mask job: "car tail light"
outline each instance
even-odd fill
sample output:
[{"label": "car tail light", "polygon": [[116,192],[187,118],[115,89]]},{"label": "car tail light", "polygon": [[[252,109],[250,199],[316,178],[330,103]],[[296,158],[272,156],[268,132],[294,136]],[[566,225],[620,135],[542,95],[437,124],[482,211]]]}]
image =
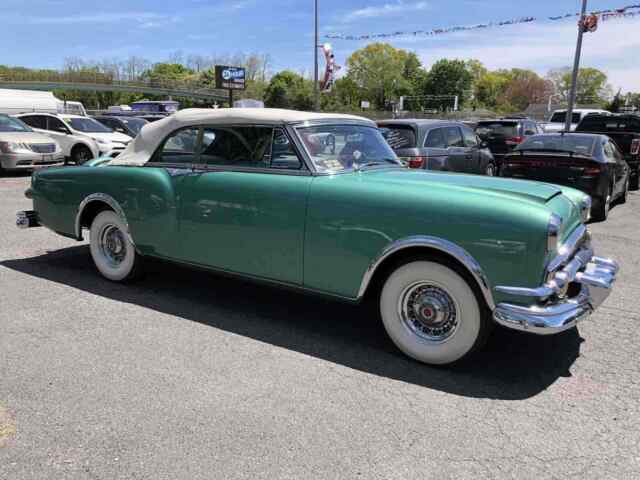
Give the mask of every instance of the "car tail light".
[{"label": "car tail light", "polygon": [[592,166],[586,167],[583,171],[583,175],[586,176],[596,176],[600,175],[602,171],[602,167],[600,165],[596,166]]},{"label": "car tail light", "polygon": [[415,157],[410,157],[408,160],[408,167],[414,169],[416,169],[425,168],[427,164],[427,157],[422,156],[419,156]]},{"label": "car tail light", "polygon": [[507,138],[504,142],[508,145],[518,145],[524,141],[524,137],[520,136],[516,136],[516,137]]},{"label": "car tail light", "polygon": [[640,139],[635,139],[632,141],[631,148],[631,155],[636,155],[640,154]]}]

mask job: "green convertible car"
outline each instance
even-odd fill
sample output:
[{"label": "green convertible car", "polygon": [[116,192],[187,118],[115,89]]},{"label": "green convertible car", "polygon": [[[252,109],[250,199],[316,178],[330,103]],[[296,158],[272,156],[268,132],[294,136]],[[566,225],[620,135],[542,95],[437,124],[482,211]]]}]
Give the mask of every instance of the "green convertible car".
[{"label": "green convertible car", "polygon": [[404,169],[372,121],[353,116],[260,109],[223,109],[219,110],[186,110],[147,126],[117,159],[97,159],[81,167],[45,169],[34,174],[27,196],[33,199],[33,211],[18,212],[17,225],[24,228],[42,225],[61,235],[81,240],[85,230],[90,230],[90,251],[98,271],[110,281],[128,281],[141,274],[144,258],[154,257],[357,302],[369,297],[377,302],[385,328],[397,347],[413,358],[432,365],[456,362],[481,346],[494,324],[538,334],[551,334],[571,328],[606,300],[619,270],[616,261],[594,256],[586,223],[591,205],[589,197],[574,189],[542,183],[478,176]]}]

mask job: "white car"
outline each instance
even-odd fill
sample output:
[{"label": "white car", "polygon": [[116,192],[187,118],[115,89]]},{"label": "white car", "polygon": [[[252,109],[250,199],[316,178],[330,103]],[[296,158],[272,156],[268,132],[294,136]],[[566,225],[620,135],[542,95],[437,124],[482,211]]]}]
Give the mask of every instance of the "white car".
[{"label": "white car", "polygon": [[15,118],[0,113],[0,175],[3,171],[18,170],[31,170],[46,166],[62,165],[64,161],[64,156],[58,144],[48,136],[35,132],[27,125]]},{"label": "white car", "polygon": [[15,116],[35,130],[46,134],[57,141],[60,145],[65,156],[77,164],[82,164],[88,160],[102,156],[114,157],[121,153],[132,139],[131,137],[114,131],[91,118],[77,115],[36,113],[28,113]]},{"label": "white car", "polygon": [[[553,133],[563,131],[565,130],[565,126],[567,111],[568,110],[565,109],[561,110],[555,110],[549,120],[548,123],[544,124],[543,128],[546,133]],[[574,109],[572,116],[571,131],[575,130],[577,126],[584,117],[590,114],[611,114],[608,111],[595,109]]]}]

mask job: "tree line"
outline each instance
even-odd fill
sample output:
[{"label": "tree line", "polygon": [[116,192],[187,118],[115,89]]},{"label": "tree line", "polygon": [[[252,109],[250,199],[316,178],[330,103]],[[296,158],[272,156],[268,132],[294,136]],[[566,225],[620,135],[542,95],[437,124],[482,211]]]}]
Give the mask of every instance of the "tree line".
[{"label": "tree line", "polygon": [[[459,108],[489,110],[497,113],[522,112],[531,104],[547,103],[562,104],[568,99],[572,73],[568,67],[551,71],[544,77],[531,70],[516,68],[490,71],[478,60],[441,59],[426,69],[416,54],[384,43],[374,43],[354,52],[346,61],[346,73],[335,82],[333,90],[321,96],[321,109],[329,111],[358,111],[365,100],[376,110],[389,110],[401,97],[405,98],[404,109],[416,111],[443,110],[453,108],[452,98],[457,95]],[[215,88],[215,65],[241,66],[246,69],[247,89],[235,97],[263,100],[268,107],[308,110],[313,108],[313,82],[306,73],[287,70],[273,73],[271,56],[263,54],[239,54],[228,56],[192,55],[177,51],[167,61],[154,64],[142,57],[132,56],[124,60],[91,61],[76,57],[66,59],[61,70],[0,66],[0,79],[4,76],[22,80],[75,81],[106,83],[119,81],[140,82],[160,85],[187,84],[204,88]],[[582,68],[579,73],[578,104],[605,106],[615,109],[624,105],[624,99],[619,91],[615,96],[605,73],[593,68]],[[110,105],[126,104],[141,99],[143,95],[114,92],[65,91],[54,92],[62,99],[82,101],[88,108],[104,108]],[[180,99],[184,107],[206,105],[187,99]],[[629,95],[633,104],[640,105],[640,93]]]}]

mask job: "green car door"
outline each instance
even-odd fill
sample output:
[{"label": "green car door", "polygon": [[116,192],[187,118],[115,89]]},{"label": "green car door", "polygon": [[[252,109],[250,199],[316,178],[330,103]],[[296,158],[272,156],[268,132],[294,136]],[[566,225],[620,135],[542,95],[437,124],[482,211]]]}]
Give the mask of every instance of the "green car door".
[{"label": "green car door", "polygon": [[183,177],[175,185],[178,200],[179,254],[183,260],[205,266],[295,284],[303,284],[303,247],[307,198],[312,177],[299,158],[283,129],[270,127],[204,127],[201,132],[202,147],[197,166],[192,173]]}]

